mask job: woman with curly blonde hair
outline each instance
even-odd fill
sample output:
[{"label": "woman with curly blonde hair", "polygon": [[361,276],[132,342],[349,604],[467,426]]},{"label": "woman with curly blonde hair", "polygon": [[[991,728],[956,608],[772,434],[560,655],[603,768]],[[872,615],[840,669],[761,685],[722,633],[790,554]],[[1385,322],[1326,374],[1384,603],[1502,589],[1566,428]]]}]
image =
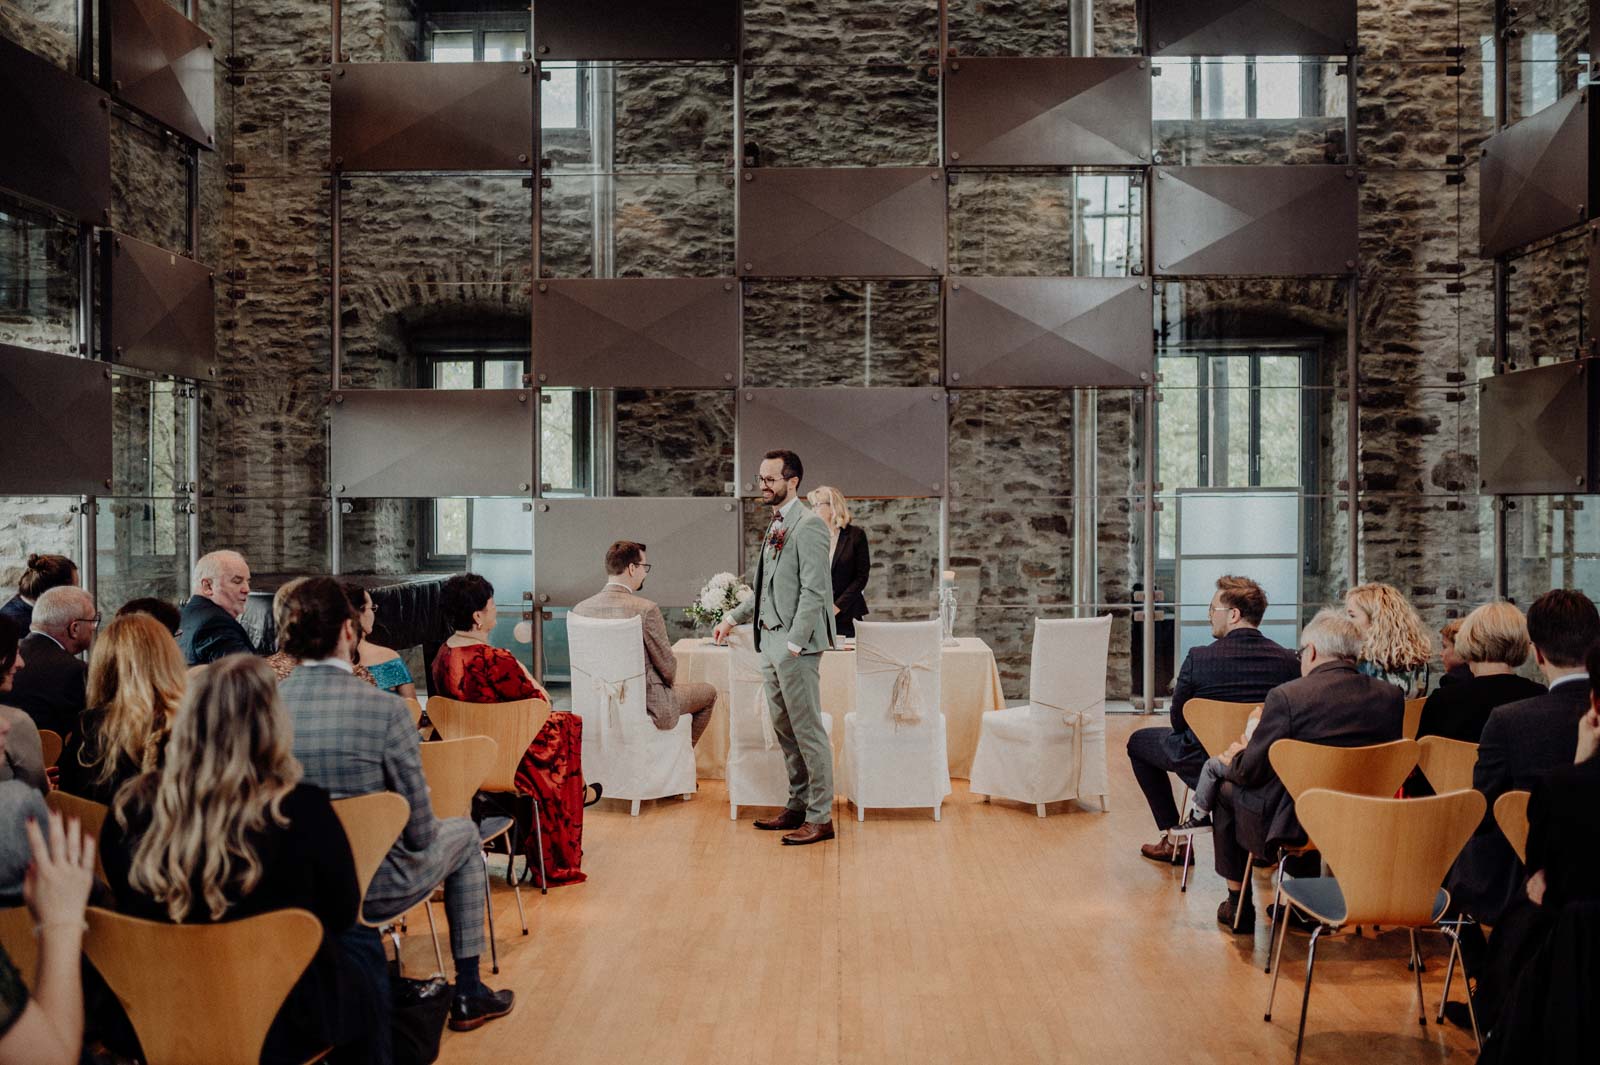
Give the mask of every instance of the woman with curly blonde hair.
[{"label": "woman with curly blonde hair", "polygon": [[1401,687],[1410,696],[1426,690],[1429,664],[1433,655],[1432,636],[1414,608],[1396,588],[1382,583],[1367,583],[1351,589],[1345,599],[1345,612],[1363,634],[1362,652],[1358,667],[1365,673]]},{"label": "woman with curly blonde hair", "polygon": [[63,791],[108,805],[123,782],[160,765],[172,720],[187,685],[187,666],[175,639],[166,627],[149,614],[132,614],[115,618],[97,636],[91,650],[87,678],[87,710],[80,716],[78,731],[60,757],[60,786]]}]

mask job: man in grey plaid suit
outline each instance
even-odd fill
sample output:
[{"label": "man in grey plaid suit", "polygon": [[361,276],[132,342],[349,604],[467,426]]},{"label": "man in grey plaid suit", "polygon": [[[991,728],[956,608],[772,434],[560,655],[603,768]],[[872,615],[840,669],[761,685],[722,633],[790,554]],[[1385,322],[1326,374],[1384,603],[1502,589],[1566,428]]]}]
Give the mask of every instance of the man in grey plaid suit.
[{"label": "man in grey plaid suit", "polygon": [[469,1030],[512,1011],[514,992],[489,990],[479,978],[479,958],[484,948],[485,871],[477,826],[468,818],[439,819],[434,815],[421,765],[417,733],[402,700],[354,677],[349,663],[357,640],[351,607],[339,584],[330,578],[314,578],[302,583],[288,595],[279,631],[281,649],[302,662],[280,687],[280,696],[293,722],[294,752],[304,768],[306,781],[326,789],[334,799],[386,791],[398,792],[411,806],[408,822],[371,881],[364,900],[363,915],[372,922],[394,919],[425,899],[443,881],[451,945],[457,976],[448,1025],[454,1030]]}]

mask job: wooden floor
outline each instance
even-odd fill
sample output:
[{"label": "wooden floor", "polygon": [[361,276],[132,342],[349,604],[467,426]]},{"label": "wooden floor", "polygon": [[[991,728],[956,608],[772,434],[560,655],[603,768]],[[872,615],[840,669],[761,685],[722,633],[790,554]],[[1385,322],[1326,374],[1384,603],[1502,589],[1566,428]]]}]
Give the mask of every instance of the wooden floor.
[{"label": "wooden floor", "polygon": [[[873,812],[859,825],[840,800],[836,842],[796,850],[751,827],[752,810],[731,823],[722,783],[705,781],[695,800],[647,803],[637,819],[608,801],[586,813],[585,885],[523,893],[531,934],[521,937],[511,892],[500,877],[494,891],[502,970],[488,982],[518,992],[516,1012],[473,1033],[445,1034],[442,1063],[518,1062],[779,1065],[915,1064],[1291,1062],[1307,939],[1290,934],[1273,1022],[1263,1022],[1267,923],[1262,913],[1254,941],[1223,933],[1213,917],[1223,889],[1210,867],[1209,840],[1188,894],[1178,892],[1178,870],[1140,858],[1137,847],[1155,834],[1122,749],[1128,732],[1157,719],[1116,716],[1110,720],[1111,813],[1066,803],[1041,821],[1030,807],[974,799],[959,780],[938,824],[923,812]],[[1442,936],[1425,936],[1428,1027],[1420,1028],[1404,933],[1321,945],[1307,1029],[1306,1063],[1471,1062],[1471,1035],[1431,1023],[1443,980]],[[412,921],[405,957],[412,975],[435,968],[423,921]]]}]

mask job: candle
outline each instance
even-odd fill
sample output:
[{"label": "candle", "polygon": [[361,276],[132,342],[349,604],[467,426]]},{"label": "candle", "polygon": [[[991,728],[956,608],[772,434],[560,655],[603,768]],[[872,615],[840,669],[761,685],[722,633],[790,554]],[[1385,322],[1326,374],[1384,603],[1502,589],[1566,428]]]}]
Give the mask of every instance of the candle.
[{"label": "candle", "polygon": [[955,572],[950,570],[944,570],[941,575],[941,588],[950,588],[954,587],[956,576]]}]

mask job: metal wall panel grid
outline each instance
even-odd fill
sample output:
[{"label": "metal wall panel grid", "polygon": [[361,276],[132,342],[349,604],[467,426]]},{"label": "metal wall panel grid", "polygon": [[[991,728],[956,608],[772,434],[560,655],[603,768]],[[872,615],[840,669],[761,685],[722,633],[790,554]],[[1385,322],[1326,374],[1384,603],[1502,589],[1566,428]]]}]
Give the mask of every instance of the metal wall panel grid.
[{"label": "metal wall panel grid", "polygon": [[343,65],[334,67],[331,98],[332,167],[341,171],[532,171],[534,154],[534,92],[539,80],[531,63],[380,63]]},{"label": "metal wall panel grid", "polygon": [[948,281],[946,299],[946,381],[951,388],[1018,388],[1141,387],[1152,382],[1155,367],[1151,285],[1143,278],[1015,278],[967,277]]},{"label": "metal wall panel grid", "polygon": [[944,123],[946,159],[951,166],[1135,166],[1150,162],[1152,137],[1151,71],[1149,61],[1136,57],[1078,57],[1074,58],[966,58],[950,61],[947,70]]},{"label": "metal wall panel grid", "polygon": [[1479,383],[1480,491],[1487,495],[1593,493],[1600,465],[1600,359],[1582,359],[1506,373],[1484,379]]},{"label": "metal wall panel grid", "polygon": [[215,302],[214,275],[208,267],[154,245],[106,230],[101,241],[102,289],[101,293],[102,333],[106,359],[120,364],[186,378],[203,379],[215,376]]},{"label": "metal wall panel grid", "polygon": [[535,52],[541,60],[732,60],[736,56],[740,38],[740,3],[736,0],[543,0],[533,5]]},{"label": "metal wall panel grid", "polygon": [[608,544],[625,538],[645,543],[652,570],[643,594],[664,605],[684,605],[696,602],[706,578],[713,573],[739,571],[740,512],[737,502],[727,498],[612,498],[604,499],[548,499],[537,502],[534,515],[534,562],[537,598],[542,606],[570,606],[596,593],[605,583],[604,554]]},{"label": "metal wall panel grid", "polygon": [[781,446],[797,452],[805,463],[807,484],[837,484],[852,497],[937,497],[943,495],[948,431],[948,395],[942,388],[775,388],[743,390],[739,393],[736,478],[741,496],[758,496],[757,474],[764,452]]},{"label": "metal wall panel grid", "polygon": [[1588,101],[1588,89],[1580,89],[1486,140],[1482,148],[1479,233],[1484,257],[1500,255],[1576,225],[1596,215],[1595,193],[1600,182],[1591,157],[1600,144],[1596,134],[1596,116]]},{"label": "metal wall panel grid", "polygon": [[541,386],[593,388],[735,388],[740,368],[740,285],[732,278],[613,278],[540,281],[532,300],[533,372]]},{"label": "metal wall panel grid", "polygon": [[1146,42],[1151,55],[1192,56],[1245,55],[1343,55],[1355,51],[1357,33],[1356,0],[1146,0]]},{"label": "metal wall panel grid", "polygon": [[113,383],[111,369],[97,362],[0,344],[0,424],[6,427],[5,461],[0,463],[0,495],[95,495],[112,489]]},{"label": "metal wall panel grid", "polygon": [[109,98],[98,88],[4,38],[0,40],[0,145],[0,188],[92,224],[105,222],[111,200]]},{"label": "metal wall panel grid", "polygon": [[1208,166],[1155,168],[1150,211],[1156,274],[1168,276],[1334,276],[1354,273],[1358,258],[1358,182],[1356,169],[1342,166],[1298,165],[1294,166]]},{"label": "metal wall panel grid", "polygon": [[880,168],[841,168],[745,169],[740,183],[738,241],[741,272],[746,276],[806,277],[928,277],[946,272],[946,189],[944,172],[936,168]]},{"label": "metal wall panel grid", "polygon": [[165,0],[109,0],[105,3],[109,24],[102,38],[114,94],[121,100],[197,144],[209,146],[215,143],[214,38]]},{"label": "metal wall panel grid", "polygon": [[525,390],[485,390],[385,389],[335,392],[332,397],[329,449],[334,495],[349,498],[503,496],[530,495],[534,478],[534,394]]}]

